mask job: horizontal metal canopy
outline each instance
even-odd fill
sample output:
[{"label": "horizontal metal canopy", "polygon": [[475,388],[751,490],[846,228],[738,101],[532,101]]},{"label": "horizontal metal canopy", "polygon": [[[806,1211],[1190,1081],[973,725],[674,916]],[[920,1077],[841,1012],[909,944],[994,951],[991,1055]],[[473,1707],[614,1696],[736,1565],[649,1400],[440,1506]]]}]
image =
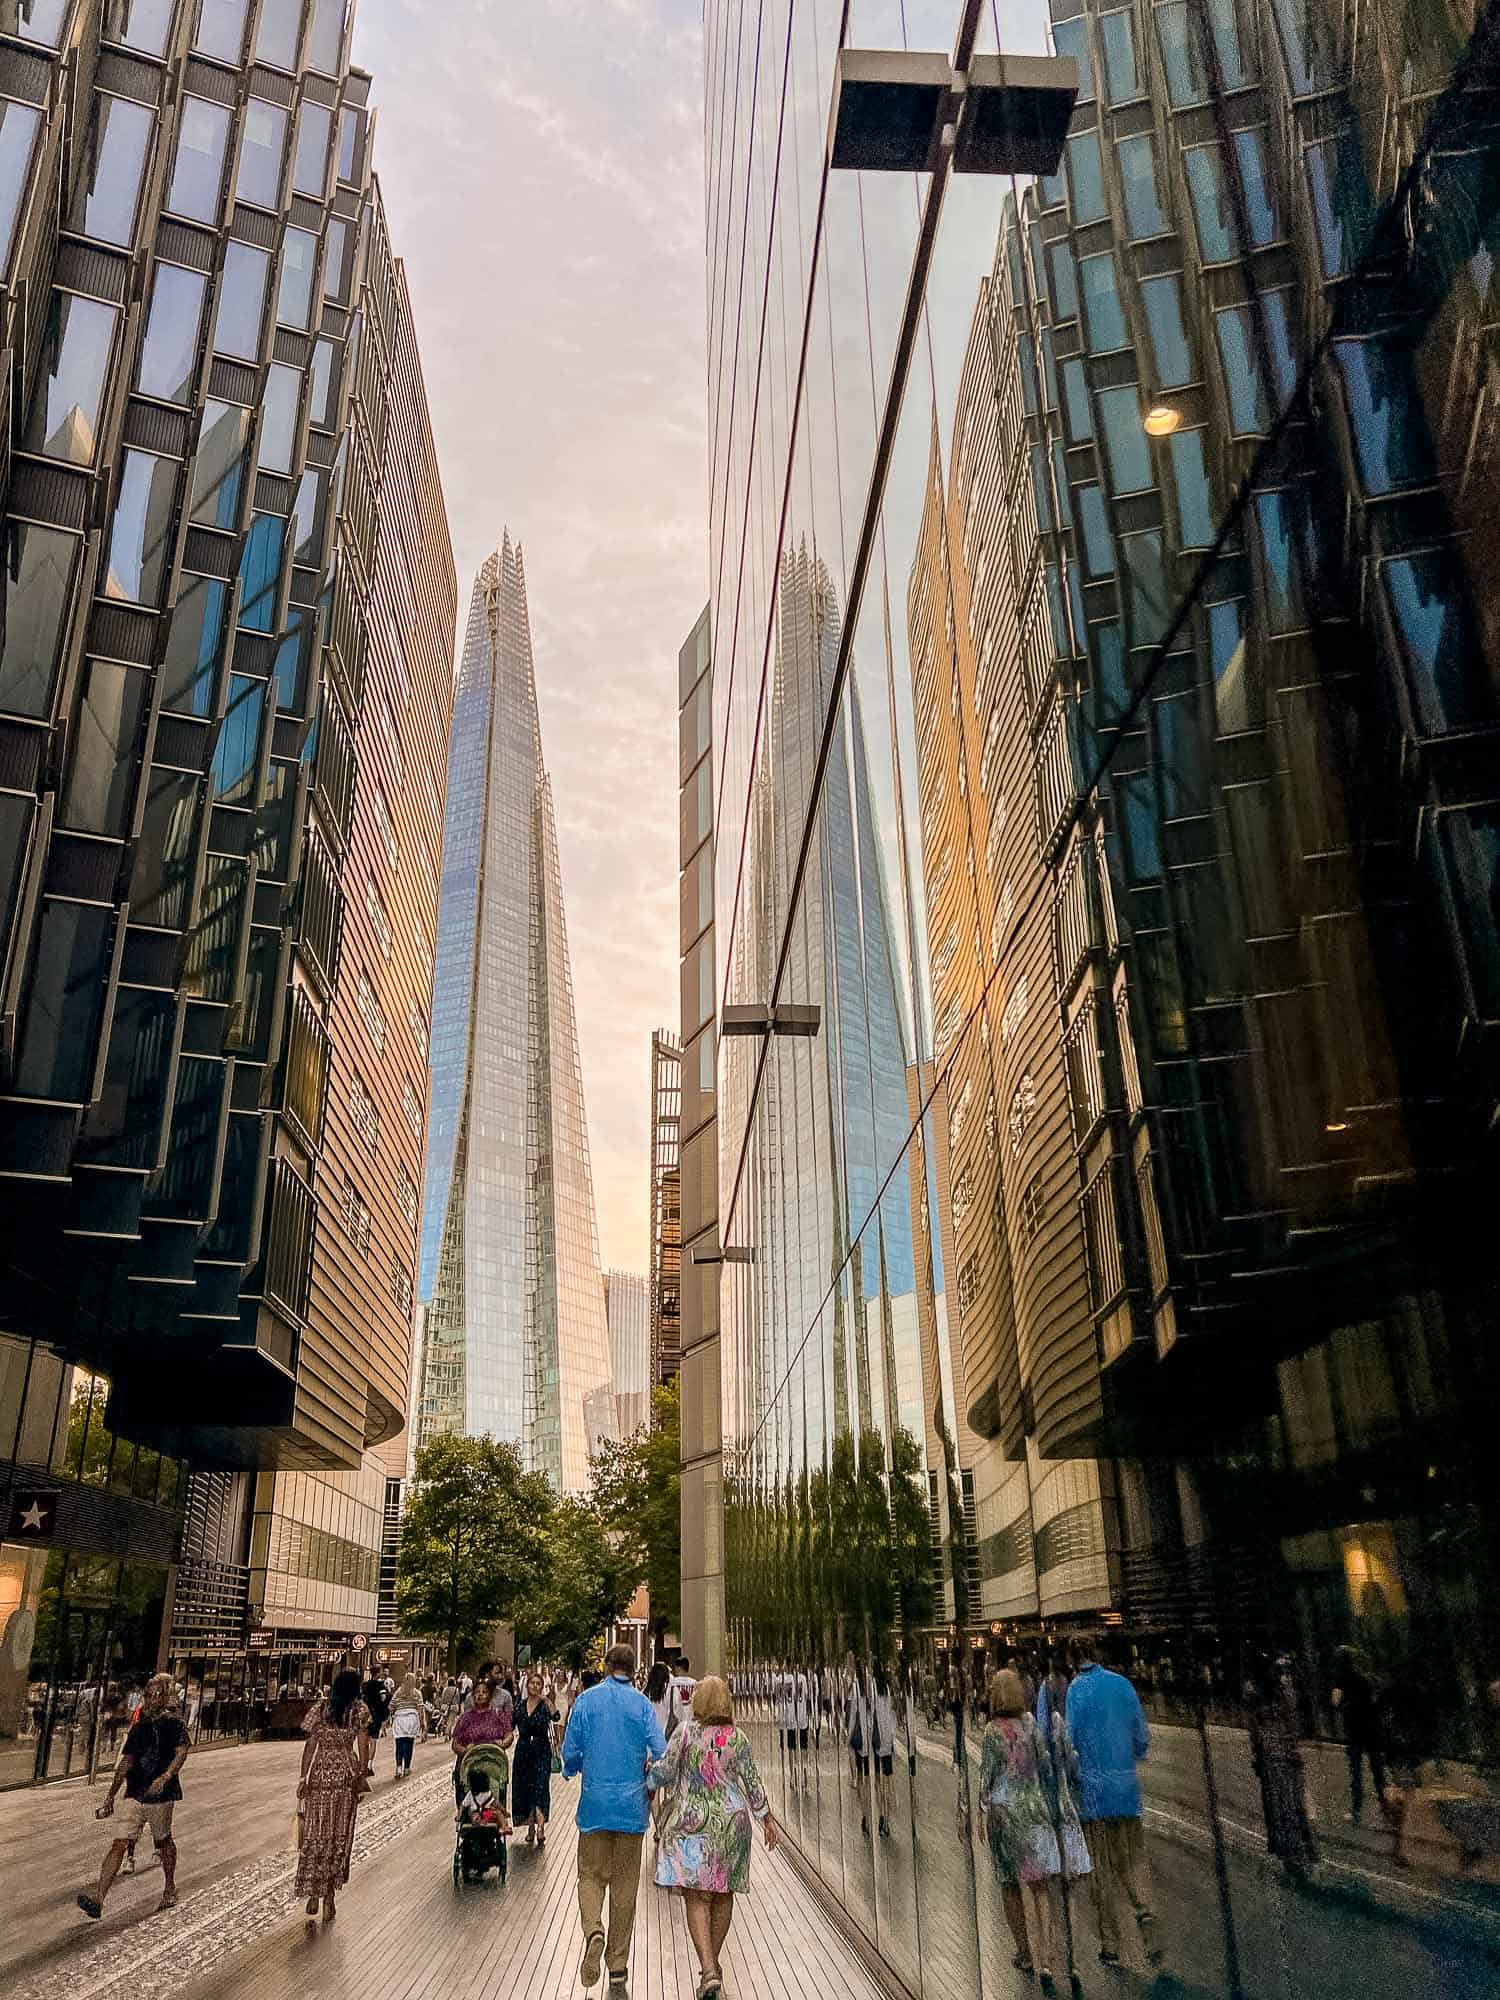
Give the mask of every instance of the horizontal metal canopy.
[{"label": "horizontal metal canopy", "polygon": [[945,128],[953,127],[953,168],[958,172],[1050,174],[1058,168],[1078,90],[1077,64],[1071,57],[974,55],[966,73],[957,72],[942,53],[846,49],[839,52],[834,83],[829,146],[832,167],[866,171],[932,171],[940,156]]}]

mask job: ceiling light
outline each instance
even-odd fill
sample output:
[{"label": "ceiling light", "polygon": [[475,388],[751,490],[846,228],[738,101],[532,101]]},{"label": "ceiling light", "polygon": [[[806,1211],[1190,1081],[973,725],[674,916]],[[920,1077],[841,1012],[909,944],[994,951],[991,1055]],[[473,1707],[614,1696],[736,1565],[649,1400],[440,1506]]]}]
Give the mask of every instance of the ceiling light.
[{"label": "ceiling light", "polygon": [[1330,1134],[1342,1133],[1349,1129],[1348,1121],[1342,1120],[1334,1120],[1326,1122],[1325,1129]]},{"label": "ceiling light", "polygon": [[1181,424],[1181,414],[1176,408],[1158,403],[1150,408],[1143,419],[1144,429],[1151,436],[1167,436],[1174,432]]}]

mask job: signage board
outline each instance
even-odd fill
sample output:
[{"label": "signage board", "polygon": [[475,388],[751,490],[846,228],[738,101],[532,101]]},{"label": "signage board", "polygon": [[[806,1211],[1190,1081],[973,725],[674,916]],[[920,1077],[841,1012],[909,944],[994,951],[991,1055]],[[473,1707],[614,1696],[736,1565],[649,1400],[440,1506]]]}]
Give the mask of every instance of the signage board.
[{"label": "signage board", "polygon": [[58,1489],[19,1487],[12,1489],[6,1539],[35,1543],[50,1540],[54,1534],[61,1495]]}]

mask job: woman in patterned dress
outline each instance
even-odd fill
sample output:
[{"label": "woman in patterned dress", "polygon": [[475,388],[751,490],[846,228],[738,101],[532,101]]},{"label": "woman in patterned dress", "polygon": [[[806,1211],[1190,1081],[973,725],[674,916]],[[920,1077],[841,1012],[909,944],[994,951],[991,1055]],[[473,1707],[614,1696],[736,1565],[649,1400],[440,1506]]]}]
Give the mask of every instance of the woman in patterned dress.
[{"label": "woman in patterned dress", "polygon": [[359,1674],[346,1670],[336,1676],[325,1700],[311,1710],[303,1725],[307,1734],[298,1789],[300,1828],[296,1892],[305,1896],[308,1917],[316,1916],[321,1898],[323,1919],[330,1920],[336,1915],[335,1893],[348,1879],[358,1800],[369,1790],[369,1712],[361,1698]]},{"label": "woman in patterned dress", "polygon": [[989,1683],[990,1720],[983,1739],[980,1783],[992,1857],[1017,1952],[1014,1964],[1027,1975],[1035,1967],[1045,1991],[1054,1985],[1050,1962],[1055,1934],[1054,1909],[1065,1864],[1069,1878],[1089,1872],[1090,1863],[1072,1795],[1077,1763],[1062,1714],[1053,1713],[1050,1745],[1027,1706],[1025,1686],[1014,1669],[997,1672]]},{"label": "woman in patterned dress", "polygon": [[768,1851],[776,1846],[777,1833],[747,1736],[734,1724],[731,1695],[724,1680],[709,1675],[695,1685],[689,1714],[649,1773],[648,1785],[659,1796],[657,1884],[684,1893],[688,1928],[700,1966],[697,2000],[717,2000],[721,1990],[721,1957],[732,1918],[734,1896],[748,1888],[755,1819],[761,1822]]}]

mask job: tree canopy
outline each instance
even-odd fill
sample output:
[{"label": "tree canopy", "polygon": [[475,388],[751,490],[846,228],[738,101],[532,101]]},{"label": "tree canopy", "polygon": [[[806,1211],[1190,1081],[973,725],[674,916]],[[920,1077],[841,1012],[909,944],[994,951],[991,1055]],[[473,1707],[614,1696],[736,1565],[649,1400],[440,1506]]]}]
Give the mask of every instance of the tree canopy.
[{"label": "tree canopy", "polygon": [[556,1502],[544,1477],[525,1470],[516,1447],[490,1439],[445,1435],[431,1439],[417,1454],[414,1485],[405,1506],[398,1554],[397,1605],[404,1629],[445,1637],[450,1665],[480,1642],[489,1628],[510,1618],[549,1561],[549,1520]]},{"label": "tree canopy", "polygon": [[565,1497],[553,1504],[545,1526],[546,1556],[511,1613],[519,1642],[529,1644],[533,1660],[562,1660],[578,1668],[595,1641],[624,1614],[638,1580],[595,1504]]},{"label": "tree canopy", "polygon": [[593,1499],[633,1585],[644,1581],[649,1590],[653,1622],[676,1630],[680,1617],[681,1533],[680,1402],[676,1379],[653,1392],[651,1423],[626,1440],[603,1443],[595,1465]]}]

